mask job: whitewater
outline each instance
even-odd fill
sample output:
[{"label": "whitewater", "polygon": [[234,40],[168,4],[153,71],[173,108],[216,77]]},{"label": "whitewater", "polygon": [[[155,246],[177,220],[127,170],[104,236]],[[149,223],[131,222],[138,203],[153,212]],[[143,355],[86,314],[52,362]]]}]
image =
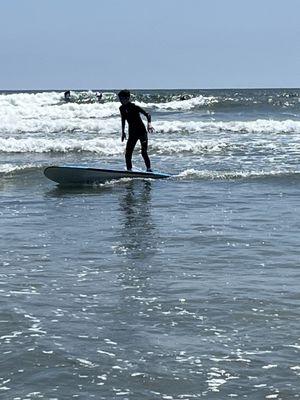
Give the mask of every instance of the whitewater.
[{"label": "whitewater", "polygon": [[[89,187],[59,187],[45,177],[42,170],[49,165],[78,165],[97,168],[125,168],[124,152],[126,143],[121,141],[121,124],[116,90],[104,91],[100,103],[95,90],[71,91],[71,102],[65,102],[63,91],[0,92],[0,343],[2,351],[0,381],[1,399],[71,399],[177,400],[242,398],[247,399],[298,399],[300,391],[299,379],[300,319],[299,311],[300,141],[300,89],[175,90],[132,90],[132,100],[151,114],[155,132],[149,135],[149,153],[153,170],[173,174],[169,180],[119,180]],[[144,166],[138,144],[132,158],[134,167],[144,170]]]},{"label": "whitewater", "polygon": [[[289,156],[299,152],[299,134],[300,130],[299,111],[299,97],[293,92],[280,91],[240,92],[232,91],[227,93],[222,91],[205,93],[192,91],[180,93],[175,91],[145,92],[140,91],[134,94],[133,100],[152,114],[156,133],[150,137],[150,151],[154,157],[162,155],[181,157],[219,155],[244,163],[244,157],[248,158],[245,167],[251,164],[251,170],[264,168],[260,159],[257,163],[257,155],[265,153],[265,168],[271,163],[272,167],[286,171],[294,167],[293,156],[289,161]],[[120,128],[119,105],[116,94],[112,92],[105,92],[100,103],[96,101],[93,91],[74,93],[71,102],[66,103],[61,92],[11,93],[1,93],[0,98],[0,154],[5,155],[3,162],[7,166],[7,160],[14,159],[17,153],[19,162],[13,168],[20,169],[21,165],[26,166],[26,162],[22,164],[21,152],[26,156],[31,153],[44,155],[45,166],[49,164],[49,154],[56,155],[66,154],[91,153],[91,163],[96,159],[94,155],[100,156],[113,157],[119,162],[124,151],[124,145],[120,141]],[[271,161],[276,156],[276,168]],[[226,162],[226,169],[233,167]],[[184,161],[180,168],[185,169]],[[179,166],[173,165],[177,172]],[[0,168],[7,171],[7,167]]]}]

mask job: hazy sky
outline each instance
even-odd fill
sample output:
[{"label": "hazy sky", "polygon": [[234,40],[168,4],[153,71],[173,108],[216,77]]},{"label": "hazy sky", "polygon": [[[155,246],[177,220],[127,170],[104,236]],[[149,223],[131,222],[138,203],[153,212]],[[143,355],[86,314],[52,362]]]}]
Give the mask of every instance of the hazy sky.
[{"label": "hazy sky", "polygon": [[0,89],[56,89],[162,88],[292,87],[300,87],[300,0],[0,0],[0,13],[1,17],[0,32],[1,37],[0,54]]}]

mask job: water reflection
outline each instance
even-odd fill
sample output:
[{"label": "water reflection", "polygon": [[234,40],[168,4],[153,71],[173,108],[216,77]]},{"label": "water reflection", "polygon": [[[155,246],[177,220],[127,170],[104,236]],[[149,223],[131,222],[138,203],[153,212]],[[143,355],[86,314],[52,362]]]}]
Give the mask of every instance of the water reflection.
[{"label": "water reflection", "polygon": [[89,196],[93,195],[97,196],[102,195],[109,194],[113,193],[114,187],[112,186],[107,186],[103,185],[95,186],[65,186],[57,185],[46,192],[45,193],[45,197],[61,198],[68,197],[73,197],[77,195],[84,195]]},{"label": "water reflection", "polygon": [[148,260],[155,254],[157,246],[157,230],[151,214],[152,209],[151,182],[149,181],[128,182],[125,192],[120,195],[119,199],[121,214],[120,248],[121,248],[128,258],[138,260]]},{"label": "water reflection", "polygon": [[158,250],[159,234],[152,215],[152,208],[153,202],[151,181],[136,181],[127,183],[126,190],[119,195],[120,213],[120,229],[118,237],[118,252],[123,260],[118,277],[120,288],[119,304],[117,308],[121,316],[120,327],[114,330],[113,340],[122,343],[122,347],[126,349],[126,355],[130,354],[131,363],[134,369],[138,371],[143,370],[146,360],[152,365],[151,356],[147,359],[147,352],[153,351],[154,345],[150,334],[155,328],[156,320],[150,319],[149,304],[156,303],[156,281],[158,272],[154,258]]}]

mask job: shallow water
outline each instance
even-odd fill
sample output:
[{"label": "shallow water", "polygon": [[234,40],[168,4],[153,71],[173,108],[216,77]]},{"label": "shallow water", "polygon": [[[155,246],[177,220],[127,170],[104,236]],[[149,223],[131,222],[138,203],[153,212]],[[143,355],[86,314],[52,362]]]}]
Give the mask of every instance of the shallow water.
[{"label": "shallow water", "polygon": [[[294,399],[300,396],[299,373],[300,324],[299,313],[299,203],[300,185],[298,143],[299,131],[279,132],[269,131],[253,132],[237,131],[176,131],[152,138],[150,154],[155,168],[174,173],[176,177],[166,180],[125,180],[88,188],[60,188],[43,176],[43,167],[51,164],[72,163],[122,166],[122,150],[117,129],[112,142],[117,150],[115,155],[108,155],[109,147],[93,152],[83,151],[89,132],[83,132],[85,122],[80,119],[81,131],[72,138],[82,145],[80,150],[44,151],[44,138],[48,137],[50,146],[67,142],[70,133],[2,132],[2,138],[13,139],[20,147],[24,138],[35,144],[30,151],[13,152],[7,147],[0,155],[2,170],[0,187],[1,247],[0,282],[0,342],[2,351],[0,381],[0,399],[151,399],[223,399],[228,398],[265,399]],[[155,119],[172,117],[182,122],[198,113],[194,106],[191,110],[176,110],[171,115],[158,115],[151,105]],[[285,108],[278,107],[271,116],[278,124]],[[235,121],[235,109],[226,110],[226,120]],[[250,124],[245,104],[241,120]],[[99,139],[113,135],[99,131],[96,135]],[[134,155],[135,164],[142,166],[139,154]],[[211,104],[198,111],[202,115]],[[213,142],[218,142],[217,149],[209,146]],[[104,107],[114,107],[109,100]],[[169,102],[164,98],[159,107]],[[198,114],[198,123],[205,120]]]}]

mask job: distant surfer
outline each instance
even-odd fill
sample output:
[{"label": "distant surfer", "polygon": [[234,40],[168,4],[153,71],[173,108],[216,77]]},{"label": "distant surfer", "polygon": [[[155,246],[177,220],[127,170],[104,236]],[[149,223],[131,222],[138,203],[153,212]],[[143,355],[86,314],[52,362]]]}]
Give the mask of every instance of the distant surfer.
[{"label": "distant surfer", "polygon": [[96,97],[98,102],[101,102],[102,98],[102,93],[100,92],[96,92]]},{"label": "distant surfer", "polygon": [[[128,124],[128,140],[127,140],[125,156],[127,170],[130,171],[132,170],[132,155],[136,144],[139,139],[141,146],[141,153],[145,163],[148,172],[152,172],[151,167],[150,161],[147,150],[148,146],[148,137],[147,132],[153,132],[153,129],[151,125],[151,115],[141,108],[130,101],[130,92],[127,90],[123,90],[118,93],[119,99],[121,103],[120,109],[122,125],[122,134],[121,139],[122,143],[126,138],[125,125],[126,120]],[[146,128],[141,118],[140,113],[144,115],[147,119],[148,123]]]},{"label": "distant surfer", "polygon": [[70,90],[68,90],[64,92],[64,99],[66,102],[70,102],[71,98],[71,94]]}]

